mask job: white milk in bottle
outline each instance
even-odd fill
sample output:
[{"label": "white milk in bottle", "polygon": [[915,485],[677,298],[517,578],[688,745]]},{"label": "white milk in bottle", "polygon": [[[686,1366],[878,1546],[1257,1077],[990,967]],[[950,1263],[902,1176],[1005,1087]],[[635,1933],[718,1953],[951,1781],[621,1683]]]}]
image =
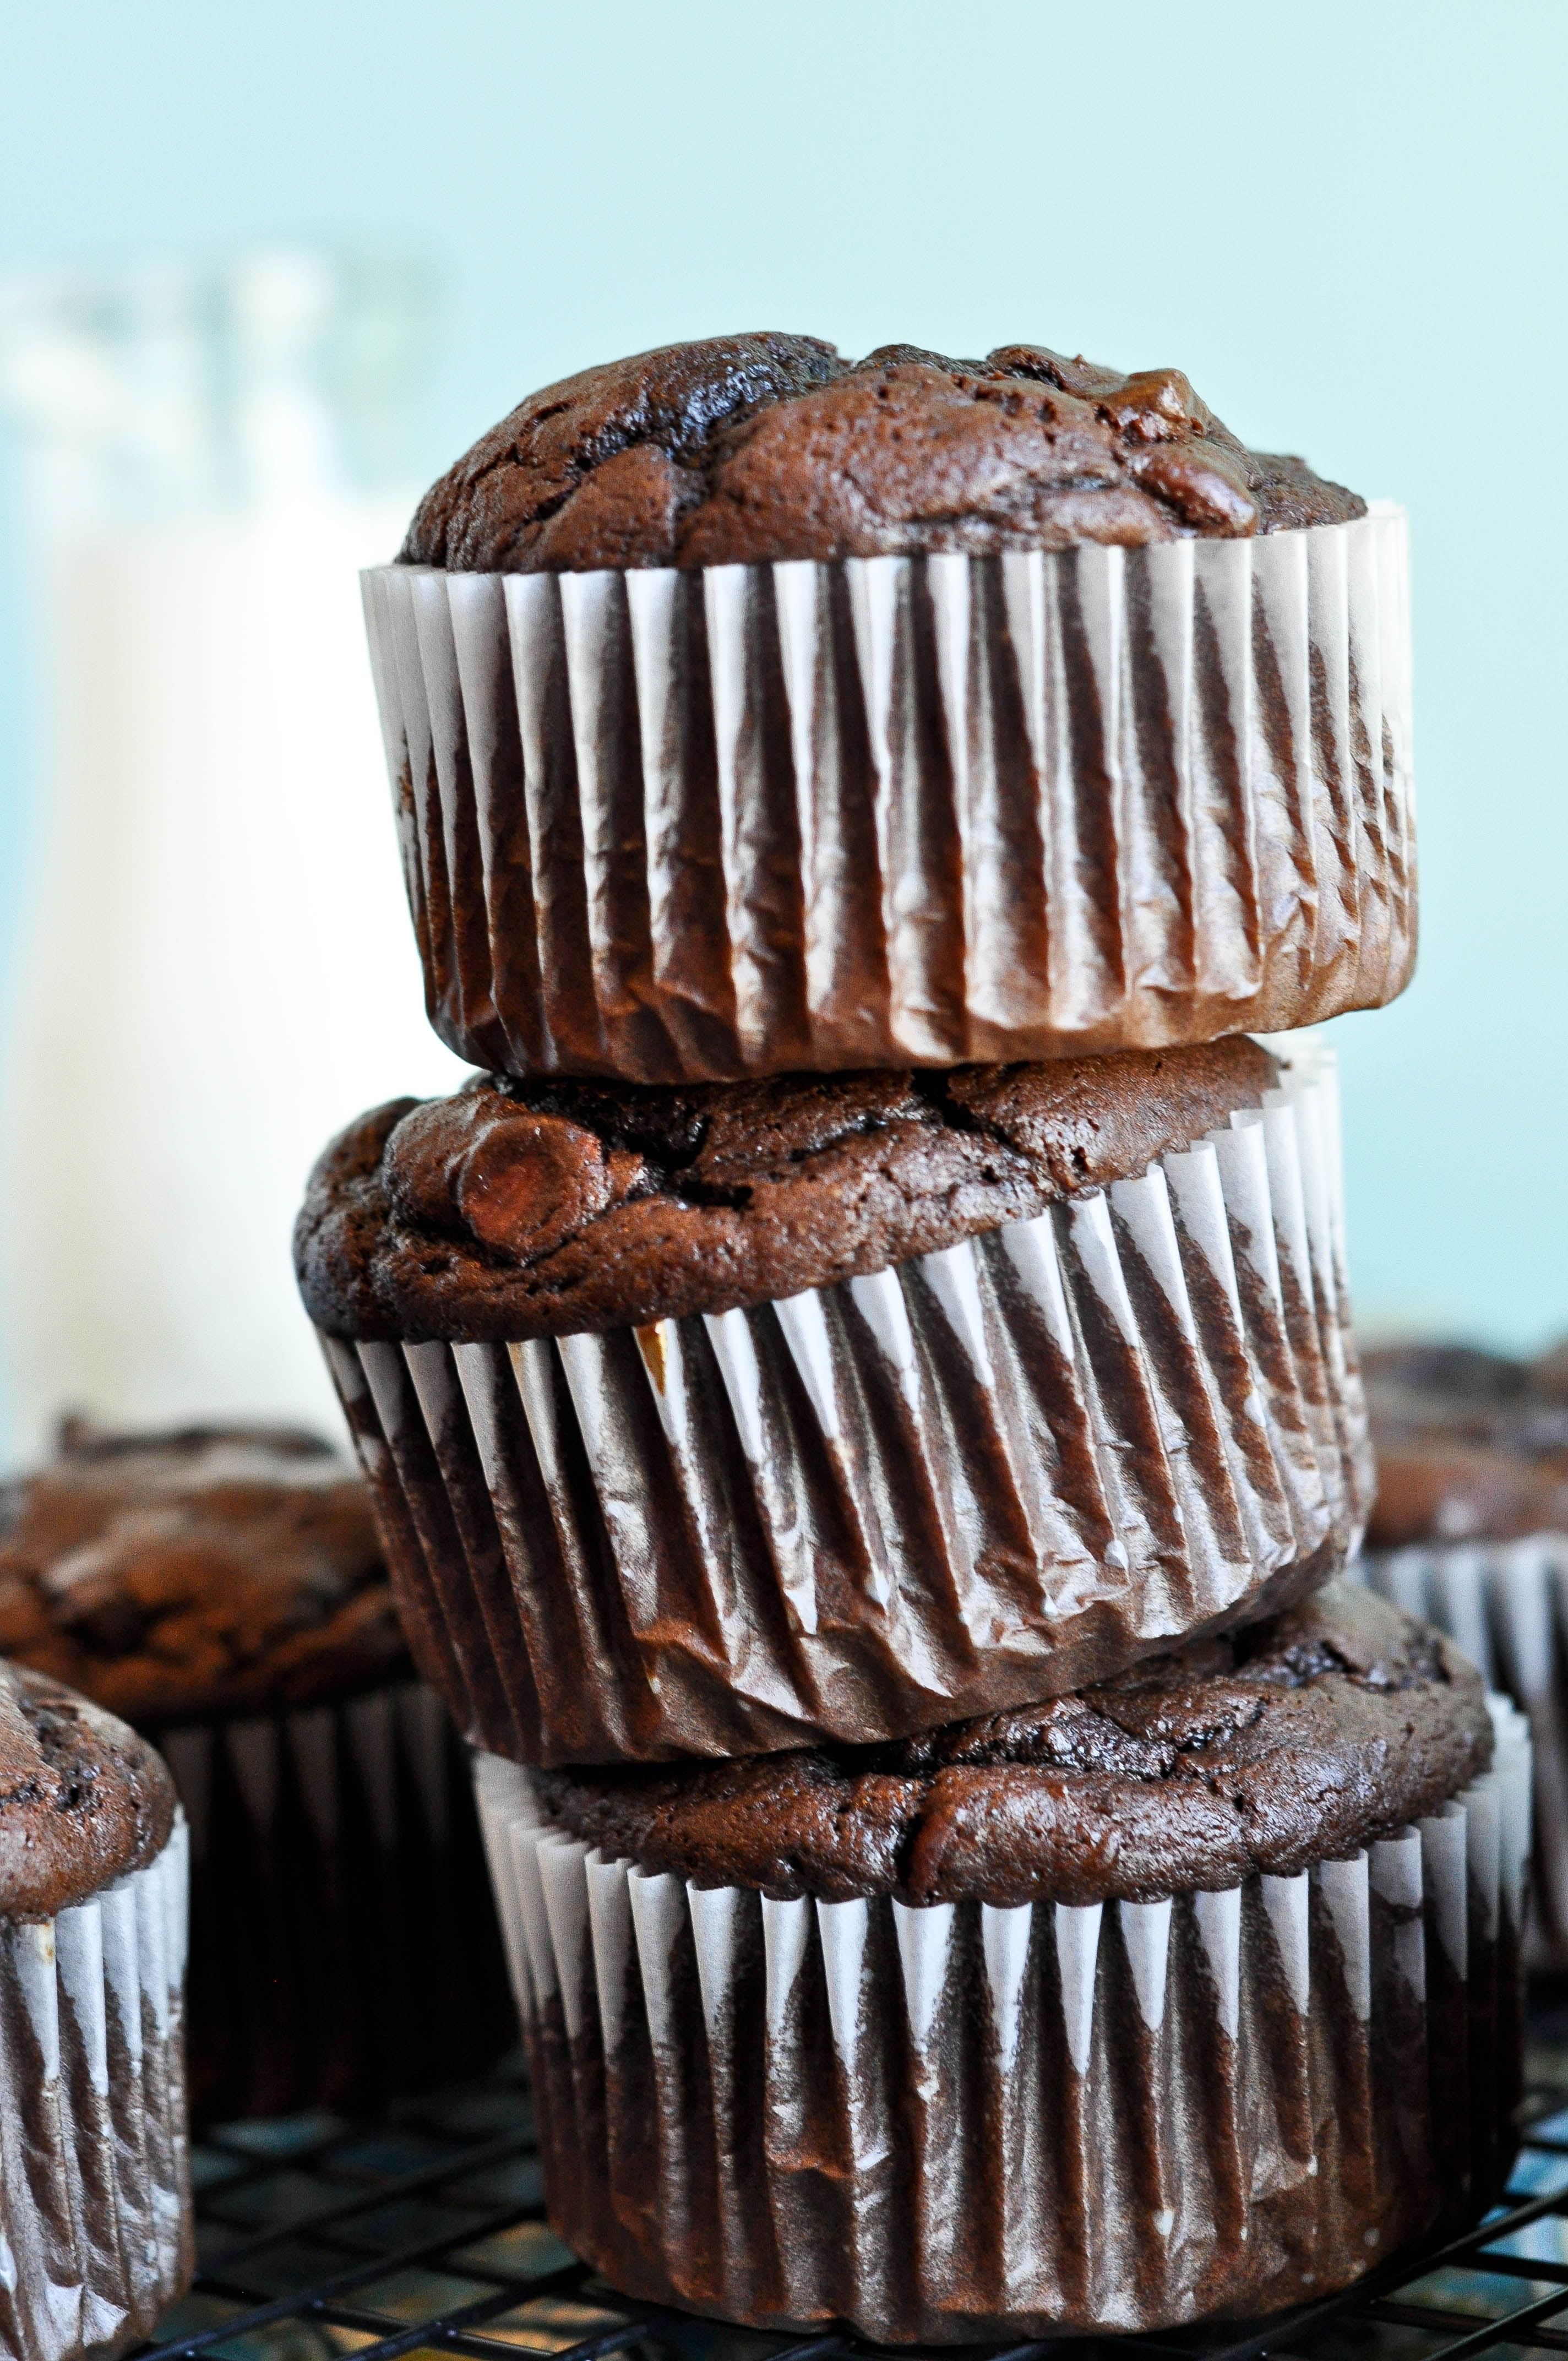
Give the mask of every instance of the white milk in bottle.
[{"label": "white milk in bottle", "polygon": [[30,813],[16,929],[0,980],[1,1331],[7,1461],[37,1458],[65,1410],[126,1423],[276,1415],[339,1432],[337,1411],[292,1279],[290,1235],[309,1167],[333,1133],[380,1099],[452,1089],[466,1071],[430,1032],[399,863],[360,612],[357,567],[395,552],[413,500],[400,418],[419,307],[406,275],[267,257],[217,276],[152,270],[105,285],[10,287],[0,299],[0,396],[23,423],[31,535],[25,578],[35,638]]}]

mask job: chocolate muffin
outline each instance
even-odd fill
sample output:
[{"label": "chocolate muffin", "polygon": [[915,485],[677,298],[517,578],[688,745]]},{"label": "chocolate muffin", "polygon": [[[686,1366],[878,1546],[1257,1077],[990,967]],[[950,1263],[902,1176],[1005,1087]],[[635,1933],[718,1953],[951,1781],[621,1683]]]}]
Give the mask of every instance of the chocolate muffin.
[{"label": "chocolate muffin", "polygon": [[639,2295],[773,2329],[844,2323],[878,2340],[938,2343],[1103,2330],[1146,2331],[1216,2314],[1247,2317],[1329,2293],[1438,2222],[1474,2218],[1502,2186],[1513,2154],[1519,2015],[1499,1918],[1521,1872],[1529,1736],[1505,1706],[1496,1743],[1481,1680],[1447,1640],[1352,1585],[1337,1585],[1266,1623],[1185,1649],[1075,1696],[885,1746],[820,1749],[744,1763],[527,1774],[487,1760],[478,1781],[533,2066],[553,2222],[613,2282]]},{"label": "chocolate muffin", "polygon": [[1295,459],[1251,453],[1221,423],[1179,370],[1158,368],[1129,376],[1034,345],[1003,346],[983,360],[961,361],[905,344],[882,347],[856,364],[817,339],[762,334],[697,341],[587,369],[526,399],[425,494],[400,553],[401,562],[465,572],[570,573],[617,568],[674,567],[1071,547],[1085,543],[1135,547],[1199,534],[1234,537],[1363,517],[1366,503]]},{"label": "chocolate muffin", "polygon": [[1461,1345],[1415,1344],[1380,1348],[1368,1358],[1367,1372],[1378,1467],[1378,1492],[1368,1531],[1368,1545],[1378,1549],[1480,1539],[1500,1542],[1548,1531],[1568,1532],[1568,1358],[1562,1348],[1530,1362]]},{"label": "chocolate muffin", "polygon": [[477,1066],[663,1082],[1155,1048],[1293,1026],[1393,998],[1409,978],[1415,941],[1404,523],[1289,458],[1248,451],[1174,368],[1123,373],[1025,343],[970,361],[895,345],[852,363],[816,338],[754,334],[674,346],[587,370],[528,398],[430,489],[396,564],[365,575],[367,623],[429,1011],[443,1038]]},{"label": "chocolate muffin", "polygon": [[524,1763],[743,1754],[816,1741],[889,1737],[1071,1689],[1187,1634],[1266,1611],[1340,1569],[1365,1510],[1365,1427],[1343,1286],[1332,1073],[1308,1049],[1288,1067],[1246,1038],[1204,1048],[929,1074],[916,1070],[671,1090],[485,1077],[447,1101],[392,1103],[350,1128],[319,1163],[296,1233],[297,1267],[372,1484],[393,1580],[416,1657],[474,1743]]},{"label": "chocolate muffin", "polygon": [[1381,1349],[1369,1356],[1369,1391],[1378,1483],[1361,1570],[1376,1587],[1450,1631],[1495,1686],[1505,1690],[1530,1714],[1534,1741],[1537,1840],[1528,1958],[1535,1968],[1568,1969],[1568,1357],[1562,1347],[1530,1362],[1460,1345],[1415,1344]]},{"label": "chocolate muffin", "polygon": [[188,1428],[155,1433],[109,1433],[76,1417],[63,1423],[56,1463],[0,1489],[0,1649],[88,1690],[100,1704],[146,1728],[309,1707],[408,1676],[408,1663],[364,1486],[331,1448],[313,1434],[286,1428]]},{"label": "chocolate muffin", "polygon": [[120,1721],[48,1677],[0,1661],[0,2348],[35,2361],[110,2356],[146,2337],[192,2278],[193,2254],[182,2041],[188,1844],[170,1775],[152,1750]]},{"label": "chocolate muffin", "polygon": [[[53,1465],[0,1488],[0,1650],[82,1690],[154,1737],[175,1771],[194,1844],[189,2041],[192,2104],[203,2116],[276,2112],[325,2102],[358,2103],[485,2062],[507,2042],[504,1979],[459,1748],[438,1700],[413,1679],[363,1483],[318,1437],[284,1428],[192,1428],[159,1433],[113,1433],[71,1420]],[[356,1966],[367,1945],[382,1963],[370,1980]]]}]

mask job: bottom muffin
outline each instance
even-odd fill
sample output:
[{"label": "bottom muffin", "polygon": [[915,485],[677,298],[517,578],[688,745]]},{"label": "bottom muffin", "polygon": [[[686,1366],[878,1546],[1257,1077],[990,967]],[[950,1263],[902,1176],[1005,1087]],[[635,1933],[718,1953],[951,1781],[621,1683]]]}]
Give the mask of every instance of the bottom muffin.
[{"label": "bottom muffin", "polygon": [[35,2361],[97,2360],[147,2336],[191,2279],[193,2258],[182,2041],[188,1843],[170,1777],[157,1755],[125,1725],[49,1678],[0,1662],[0,2353]]},{"label": "bottom muffin", "polygon": [[1529,1738],[1510,1707],[1489,1708],[1480,1677],[1447,1640],[1353,1586],[1337,1586],[1270,1622],[1160,1660],[1099,1689],[892,1744],[657,1770],[532,1773],[480,1757],[477,1793],[532,2059],[553,2224],[628,2292],[768,2328],[843,2322],[876,2340],[943,2343],[1078,2330],[1151,2330],[1212,2315],[1251,2316],[1324,2296],[1432,2225],[1477,2214],[1507,2179],[1519,2076],[1516,1932],[1502,1924],[1528,1849]]}]

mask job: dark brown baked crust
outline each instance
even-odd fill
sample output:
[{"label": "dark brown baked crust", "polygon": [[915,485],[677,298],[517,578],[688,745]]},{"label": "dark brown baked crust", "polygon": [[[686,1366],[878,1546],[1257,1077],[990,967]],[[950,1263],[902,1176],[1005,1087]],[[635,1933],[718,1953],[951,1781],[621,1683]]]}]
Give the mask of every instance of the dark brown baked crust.
[{"label": "dark brown baked crust", "polygon": [[1336,1583],[1272,1620],[1153,1660],[1098,1688],[875,1748],[827,1749],[668,1771],[556,1771],[537,1774],[547,1812],[606,1854],[696,1881],[836,1900],[881,1894],[919,1905],[972,1897],[1001,1906],[1039,1900],[1078,1905],[1230,1887],[1255,1872],[1291,1875],[1434,1811],[1488,1766],[1493,1742],[1481,1677],[1446,1638],[1354,1584]]},{"label": "dark brown baked crust", "polygon": [[322,1331],[355,1340],[507,1340],[587,1332],[759,1304],[885,1268],[1039,1212],[1048,1202],[1146,1170],[1152,1159],[1257,1104],[1277,1071],[1271,1056],[1241,1036],[1200,1048],[936,1071],[894,1071],[670,1088],[483,1078],[445,1101],[398,1101],[367,1115],[328,1148],[313,1173],[294,1242],[303,1299]]},{"label": "dark brown baked crust", "polygon": [[0,1651],[85,1691],[100,1705],[147,1728],[222,1714],[263,1712],[323,1702],[410,1674],[365,1486],[319,1438],[287,1429],[190,1429],[157,1435],[106,1434],[68,1421],[55,1465],[0,1488]]},{"label": "dark brown baked crust", "polygon": [[820,340],[763,333],[678,345],[588,369],[533,394],[486,435],[424,496],[400,554],[403,561],[466,571],[545,572],[895,555],[1158,543],[1194,535],[1236,537],[1361,516],[1365,503],[1293,458],[1247,451],[1172,368],[1123,374],[1030,344],[1002,346],[979,362],[891,345],[851,365]]},{"label": "dark brown baked crust", "polygon": [[1545,1531],[1568,1531],[1568,1356],[1562,1347],[1531,1363],[1464,1346],[1421,1345],[1382,1348],[1366,1354],[1364,1366],[1379,1484],[1366,1542],[1375,1548],[1477,1539],[1501,1541]]},{"label": "dark brown baked crust", "polygon": [[0,1920],[39,1920],[52,1916],[156,1858],[170,1836],[175,1806],[172,1780],[159,1756],[122,1721],[44,1675],[0,1661]]}]

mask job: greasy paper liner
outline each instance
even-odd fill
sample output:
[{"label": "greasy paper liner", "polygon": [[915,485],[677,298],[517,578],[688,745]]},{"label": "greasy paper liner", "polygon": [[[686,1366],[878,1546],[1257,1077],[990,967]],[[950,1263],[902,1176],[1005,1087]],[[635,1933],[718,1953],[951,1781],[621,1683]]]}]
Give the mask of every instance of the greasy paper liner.
[{"label": "greasy paper liner", "polygon": [[338,1704],[281,1714],[201,1722],[149,1731],[175,1776],[192,1837],[192,1944],[187,1992],[187,2057],[192,2111],[198,2121],[290,2113],[323,2105],[356,2109],[485,2067],[512,2038],[505,1973],[462,1751],[442,1702],[421,1684],[378,1687]]},{"label": "greasy paper liner", "polygon": [[1533,1741],[1535,1790],[1532,1903],[1526,1937],[1526,1965],[1532,1969],[1568,1969],[1568,1534],[1542,1533],[1514,1541],[1420,1544],[1368,1554],[1348,1570],[1407,1611],[1442,1628],[1484,1672],[1490,1685],[1508,1693],[1529,1716]]},{"label": "greasy paper liner", "polygon": [[530,2055],[552,2224],[582,2255],[625,2291],[759,2326],[814,2328],[837,2320],[877,2340],[943,2343],[1069,2330],[1152,2330],[1217,2313],[1249,2316],[1330,2293],[1439,2221],[1474,2218],[1502,2187],[1515,2150],[1510,2111],[1519,2093],[1517,1909],[1529,1839],[1529,1737],[1523,1719],[1499,1700],[1497,1768],[1431,1819],[1302,1874],[1135,1905],[821,1904],[695,1885],[604,1857],[541,1819],[528,1773],[485,1757],[476,1781]]},{"label": "greasy paper liner", "polygon": [[1384,507],[1354,522],[1155,547],[528,576],[382,566],[363,575],[366,615],[409,895],[434,1028],[462,1058],[499,1071],[601,1073],[650,1082],[1061,1054],[1206,1040],[1243,1029],[1287,1029],[1394,997],[1407,982],[1416,944],[1407,519]]},{"label": "greasy paper liner", "polygon": [[194,2262],[183,2051],[182,1983],[187,1945],[188,1831],[179,1814],[170,1839],[155,1861],[49,1921],[0,1921],[0,2351],[18,2361],[49,2361],[119,2348],[146,2336],[190,2280]]},{"label": "greasy paper liner", "polygon": [[1272,1610],[1334,1573],[1358,1541],[1371,1491],[1365,1417],[1344,1288],[1336,1093],[1331,1054],[1306,1043],[1266,1104],[1132,1179],[899,1268],[748,1311],[526,1344],[325,1344],[374,1499],[398,1601],[417,1659],[474,1743],[524,1763],[740,1754],[830,1739],[868,1741],[1020,1704],[1107,1676],[1179,1635]]}]

